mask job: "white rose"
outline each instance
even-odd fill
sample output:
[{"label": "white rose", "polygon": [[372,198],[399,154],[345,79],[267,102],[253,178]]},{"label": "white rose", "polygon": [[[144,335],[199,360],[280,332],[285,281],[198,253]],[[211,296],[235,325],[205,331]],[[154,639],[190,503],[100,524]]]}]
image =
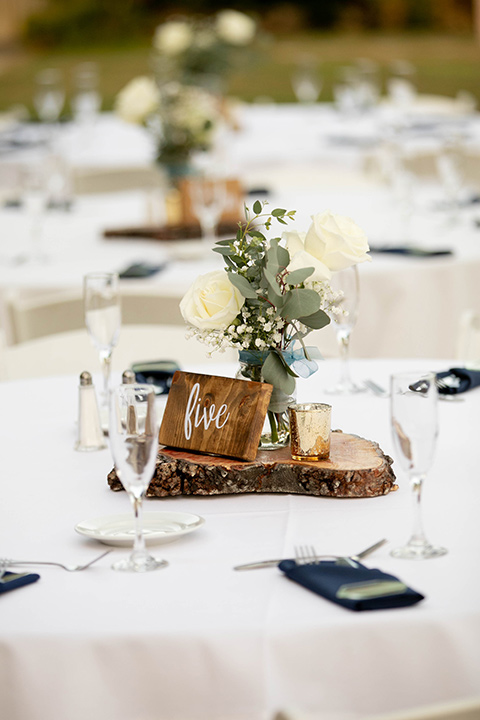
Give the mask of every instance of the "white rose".
[{"label": "white rose", "polygon": [[235,45],[240,46],[249,44],[254,38],[256,31],[256,24],[254,20],[245,14],[234,10],[229,9],[218,12],[216,19],[216,27],[217,35],[225,42]]},{"label": "white rose", "polygon": [[193,34],[192,29],[189,24],[180,20],[175,21],[171,20],[157,27],[153,40],[153,45],[159,52],[172,57],[180,54],[189,48],[193,40]]},{"label": "white rose", "polygon": [[198,277],[180,302],[180,310],[185,321],[189,324],[203,330],[225,330],[237,316],[245,301],[241,293],[231,282],[227,272],[220,270],[210,272]]},{"label": "white rose", "polygon": [[372,260],[368,254],[369,247],[366,235],[360,227],[348,217],[332,214],[329,210],[311,217],[313,221],[305,236],[298,233],[289,233],[284,235],[291,258],[288,268],[289,272],[303,267],[314,267],[314,272],[308,280],[329,280],[332,273],[362,262]]},{"label": "white rose", "polygon": [[142,123],[148,115],[152,113],[157,109],[160,99],[160,92],[153,79],[145,76],[140,76],[129,82],[118,94],[115,103],[115,109],[117,114],[123,119],[128,122],[135,123]]},{"label": "white rose", "polygon": [[331,279],[332,274],[329,268],[319,259],[310,254],[305,251],[305,242],[306,234],[294,231],[290,231],[283,234],[283,237],[286,242],[286,247],[290,255],[291,261],[287,269],[290,272],[307,267],[314,267],[314,272],[307,280],[323,281]]}]

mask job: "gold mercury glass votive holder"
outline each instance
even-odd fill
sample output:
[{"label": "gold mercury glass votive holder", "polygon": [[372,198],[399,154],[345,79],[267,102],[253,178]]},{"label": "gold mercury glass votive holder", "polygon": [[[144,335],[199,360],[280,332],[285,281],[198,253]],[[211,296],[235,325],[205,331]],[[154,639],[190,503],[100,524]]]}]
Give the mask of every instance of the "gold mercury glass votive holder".
[{"label": "gold mercury glass votive holder", "polygon": [[318,461],[329,457],[330,449],[331,419],[331,406],[323,403],[290,404],[289,409],[291,445],[291,455],[294,460],[303,461]]}]

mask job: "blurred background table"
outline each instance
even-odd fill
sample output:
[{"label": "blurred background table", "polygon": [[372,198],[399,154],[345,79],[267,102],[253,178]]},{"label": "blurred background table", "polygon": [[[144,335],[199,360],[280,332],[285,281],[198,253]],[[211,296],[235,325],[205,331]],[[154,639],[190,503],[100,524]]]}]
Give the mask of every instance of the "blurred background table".
[{"label": "blurred background table", "polygon": [[[293,227],[306,231],[312,214],[328,209],[353,218],[366,232],[372,248],[395,246],[451,251],[452,255],[424,257],[372,253],[373,262],[360,266],[361,286],[360,316],[351,341],[352,355],[360,357],[456,357],[461,316],[466,310],[480,310],[477,286],[480,268],[478,193],[480,189],[480,122],[478,114],[457,112],[452,102],[448,113],[419,114],[403,133],[403,140],[392,132],[392,109],[384,106],[352,119],[342,116],[332,105],[318,103],[311,105],[240,105],[236,110],[237,130],[220,135],[213,158],[217,171],[240,180],[249,204],[257,198],[267,200],[269,208],[280,207],[298,210]],[[0,290],[4,299],[12,291],[31,296],[65,288],[80,294],[82,276],[90,270],[123,270],[133,262],[142,261],[164,266],[160,273],[142,281],[125,280],[122,287],[158,296],[157,322],[183,324],[177,304],[197,275],[221,266],[221,260],[198,240],[168,242],[127,238],[103,238],[104,230],[166,223],[166,180],[153,168],[153,146],[148,133],[106,113],[101,116],[87,143],[80,142],[81,130],[73,123],[62,128],[59,146],[77,188],[70,210],[47,210],[42,221],[42,248],[46,256],[44,262],[22,262],[29,251],[29,218],[21,208],[4,207],[0,212],[3,239],[0,255]],[[439,178],[436,163],[453,132],[466,137],[463,151],[470,167],[458,189],[456,210]],[[337,354],[334,332],[328,327],[316,340],[325,355]],[[35,156],[35,147],[8,154],[8,163],[28,161]],[[4,326],[8,342],[16,339],[4,306]],[[400,142],[402,162],[397,165]]]}]

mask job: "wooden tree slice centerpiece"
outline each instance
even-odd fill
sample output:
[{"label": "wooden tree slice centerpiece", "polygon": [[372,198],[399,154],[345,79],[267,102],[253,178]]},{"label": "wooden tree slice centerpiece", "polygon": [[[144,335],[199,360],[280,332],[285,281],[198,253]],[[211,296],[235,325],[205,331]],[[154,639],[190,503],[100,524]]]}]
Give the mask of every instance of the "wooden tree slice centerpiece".
[{"label": "wooden tree slice centerpiece", "polygon": [[[378,444],[360,437],[334,430],[331,436],[331,450],[329,459],[316,462],[302,462],[292,460],[289,447],[274,451],[259,451],[254,461],[243,461],[162,447],[159,451],[154,476],[146,493],[147,497],[162,497],[182,495],[209,495],[251,493],[287,493],[344,498],[381,496],[397,489],[391,458],[383,453]],[[118,491],[123,489],[114,469],[108,474],[108,484],[112,490]]]}]

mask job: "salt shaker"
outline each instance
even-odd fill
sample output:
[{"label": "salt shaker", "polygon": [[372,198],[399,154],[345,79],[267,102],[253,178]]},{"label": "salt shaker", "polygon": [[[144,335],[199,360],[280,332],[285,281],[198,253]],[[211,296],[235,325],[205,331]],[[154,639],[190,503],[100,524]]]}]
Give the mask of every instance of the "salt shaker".
[{"label": "salt shaker", "polygon": [[85,371],[80,374],[79,395],[78,438],[74,450],[81,451],[90,451],[102,449],[106,447],[100,421],[99,411],[95,388],[92,382],[92,378],[89,372]]},{"label": "salt shaker", "polygon": [[123,372],[122,377],[122,384],[135,384],[136,380],[136,378],[135,373],[131,370],[128,369]]}]

